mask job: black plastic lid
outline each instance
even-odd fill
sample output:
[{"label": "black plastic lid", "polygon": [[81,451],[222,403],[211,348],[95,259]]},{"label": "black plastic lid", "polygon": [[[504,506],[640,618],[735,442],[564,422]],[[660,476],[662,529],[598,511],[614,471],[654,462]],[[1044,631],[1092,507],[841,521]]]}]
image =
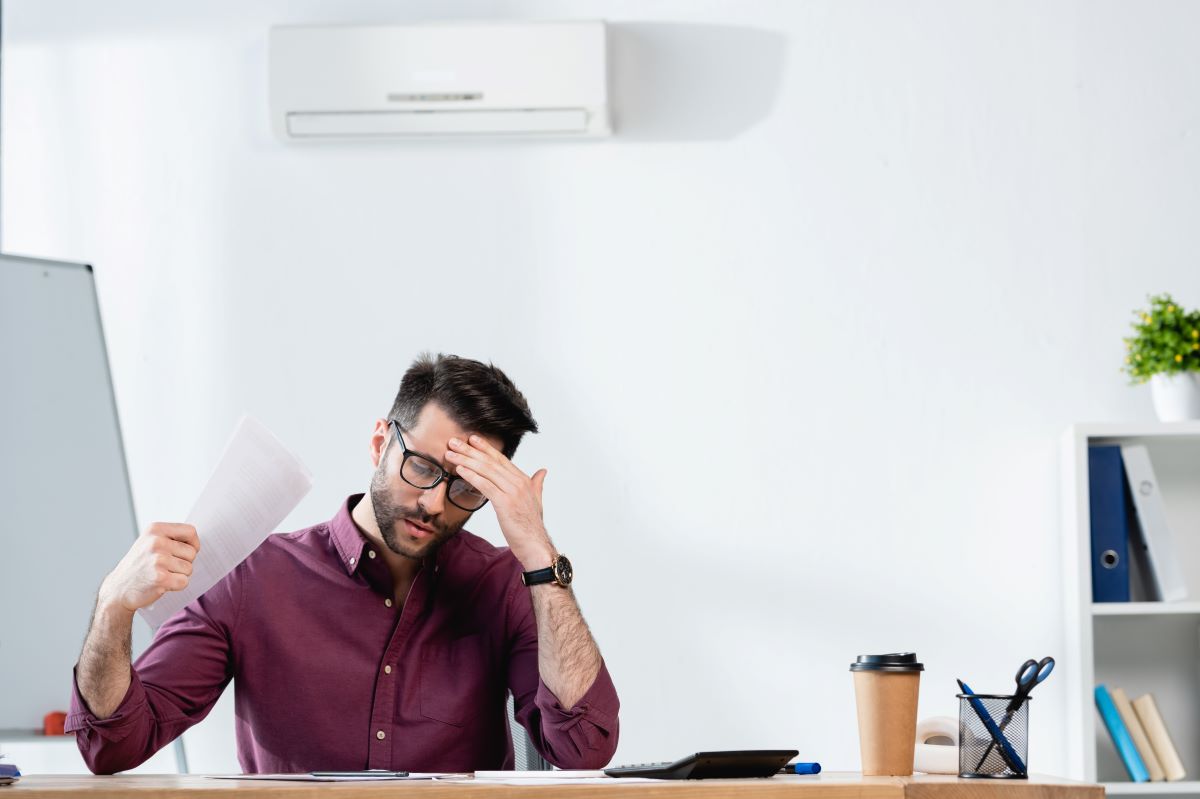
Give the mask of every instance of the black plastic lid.
[{"label": "black plastic lid", "polygon": [[917,661],[916,653],[906,652],[877,655],[861,655],[857,657],[857,661],[850,666],[850,671],[920,672],[924,670],[924,665]]}]

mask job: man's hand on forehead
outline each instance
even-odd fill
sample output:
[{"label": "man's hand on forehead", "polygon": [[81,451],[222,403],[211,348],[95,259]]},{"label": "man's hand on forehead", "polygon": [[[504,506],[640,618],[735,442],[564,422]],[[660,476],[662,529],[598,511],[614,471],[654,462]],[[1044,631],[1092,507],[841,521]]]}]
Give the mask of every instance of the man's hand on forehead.
[{"label": "man's hand on forehead", "polygon": [[458,474],[487,498],[495,509],[501,530],[513,552],[528,570],[549,565],[554,556],[554,551],[542,520],[542,493],[546,470],[542,469],[530,477],[514,465],[509,458],[478,434],[471,434],[465,440],[454,437],[450,439],[446,459],[457,468]]}]

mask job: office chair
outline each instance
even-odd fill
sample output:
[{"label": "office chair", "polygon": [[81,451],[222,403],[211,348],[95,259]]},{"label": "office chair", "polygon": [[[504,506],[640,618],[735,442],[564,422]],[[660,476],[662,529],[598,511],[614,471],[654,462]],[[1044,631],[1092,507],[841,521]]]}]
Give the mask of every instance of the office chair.
[{"label": "office chair", "polygon": [[509,694],[506,707],[509,726],[514,749],[514,769],[521,771],[540,771],[551,770],[552,766],[540,754],[534,746],[525,728],[515,720],[513,697]]}]

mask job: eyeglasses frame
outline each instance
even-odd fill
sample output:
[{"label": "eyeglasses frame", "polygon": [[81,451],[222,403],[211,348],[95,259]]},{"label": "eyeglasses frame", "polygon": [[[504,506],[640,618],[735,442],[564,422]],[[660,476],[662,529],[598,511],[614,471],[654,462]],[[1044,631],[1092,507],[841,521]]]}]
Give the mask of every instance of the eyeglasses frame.
[{"label": "eyeglasses frame", "polygon": [[[403,430],[396,419],[388,417],[389,422],[402,449],[403,455],[399,471],[401,479],[409,485],[424,491],[433,489],[439,486],[443,481],[447,482],[446,499],[457,508],[472,513],[481,509],[487,504],[488,500],[485,496],[483,502],[476,508],[467,508],[454,501],[450,492],[455,481],[467,482],[460,476],[451,474],[429,456],[422,453],[410,450],[405,443],[401,434]],[[431,486],[420,486],[413,483],[403,476],[404,466],[410,457],[418,457],[432,464],[440,473]]]}]

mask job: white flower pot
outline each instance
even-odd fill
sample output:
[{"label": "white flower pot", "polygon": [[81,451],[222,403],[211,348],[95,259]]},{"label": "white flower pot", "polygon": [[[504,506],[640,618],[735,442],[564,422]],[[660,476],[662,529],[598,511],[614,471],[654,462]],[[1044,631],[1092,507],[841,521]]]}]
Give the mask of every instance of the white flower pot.
[{"label": "white flower pot", "polygon": [[1200,372],[1193,371],[1168,374],[1156,374],[1151,377],[1151,383],[1153,402],[1159,420],[1164,422],[1200,419]]}]

